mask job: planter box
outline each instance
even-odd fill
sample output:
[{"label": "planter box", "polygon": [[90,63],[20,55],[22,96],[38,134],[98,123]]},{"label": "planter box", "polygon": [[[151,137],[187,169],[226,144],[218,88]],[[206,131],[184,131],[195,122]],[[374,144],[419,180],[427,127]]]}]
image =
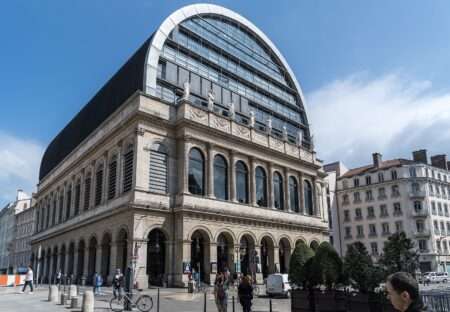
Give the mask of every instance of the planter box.
[{"label": "planter box", "polygon": [[312,311],[310,306],[309,293],[307,290],[294,290],[292,291],[291,292],[291,311],[294,312],[310,312]]},{"label": "planter box", "polygon": [[316,312],[347,312],[347,298],[346,294],[342,291],[327,291],[322,293],[321,291],[314,291],[314,297]]}]

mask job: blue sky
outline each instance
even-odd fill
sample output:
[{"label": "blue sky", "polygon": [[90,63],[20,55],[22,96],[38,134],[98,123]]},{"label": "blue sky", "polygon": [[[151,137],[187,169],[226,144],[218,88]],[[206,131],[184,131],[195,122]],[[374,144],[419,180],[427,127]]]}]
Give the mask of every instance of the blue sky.
[{"label": "blue sky", "polygon": [[[341,159],[349,168],[370,162],[372,151],[382,152],[384,158],[409,157],[412,150],[426,147],[431,153],[450,153],[450,105],[450,57],[450,2],[446,1],[285,1],[274,1],[212,1],[237,12],[246,17],[267,34],[283,54],[298,78],[306,96],[310,122],[314,133],[319,157],[328,162]],[[15,0],[0,2],[0,160],[0,205],[14,198],[17,187],[31,192],[36,184],[41,154],[49,142],[172,11],[193,1],[106,1]]]}]

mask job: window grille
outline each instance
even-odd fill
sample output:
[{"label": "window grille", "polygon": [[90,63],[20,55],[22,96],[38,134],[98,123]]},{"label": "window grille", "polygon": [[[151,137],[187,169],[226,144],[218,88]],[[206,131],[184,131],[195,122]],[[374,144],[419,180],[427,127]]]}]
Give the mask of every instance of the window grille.
[{"label": "window grille", "polygon": [[123,192],[125,193],[131,190],[132,189],[133,173],[133,160],[134,154],[132,146],[131,146],[129,150],[125,153],[124,157],[123,174]]},{"label": "window grille", "polygon": [[103,165],[99,166],[99,167],[96,172],[96,176],[95,195],[95,206],[97,206],[101,204],[103,189]]},{"label": "window grille", "polygon": [[150,191],[161,193],[167,193],[167,174],[168,176],[167,167],[167,154],[163,152],[152,148],[150,151],[150,155],[149,178],[149,185]]},{"label": "window grille", "polygon": [[114,159],[109,163],[109,172],[108,191],[108,198],[109,200],[114,198],[116,195],[117,172],[117,162],[116,158],[112,158]]}]

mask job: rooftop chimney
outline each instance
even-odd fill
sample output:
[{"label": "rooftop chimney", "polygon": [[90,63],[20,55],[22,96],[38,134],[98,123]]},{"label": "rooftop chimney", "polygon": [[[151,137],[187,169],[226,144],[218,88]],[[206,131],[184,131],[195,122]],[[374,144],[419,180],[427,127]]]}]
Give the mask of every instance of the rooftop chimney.
[{"label": "rooftop chimney", "polygon": [[382,162],[382,155],[379,153],[374,153],[372,154],[373,158],[373,165],[378,168],[378,166],[379,168]]},{"label": "rooftop chimney", "polygon": [[412,152],[413,158],[414,161],[417,162],[425,164],[428,164],[427,157],[427,150],[425,149],[421,149],[423,150],[414,151]]},{"label": "rooftop chimney", "polygon": [[435,155],[431,157],[431,162],[432,166],[443,169],[448,170],[447,159],[447,155],[443,154],[439,155]]}]

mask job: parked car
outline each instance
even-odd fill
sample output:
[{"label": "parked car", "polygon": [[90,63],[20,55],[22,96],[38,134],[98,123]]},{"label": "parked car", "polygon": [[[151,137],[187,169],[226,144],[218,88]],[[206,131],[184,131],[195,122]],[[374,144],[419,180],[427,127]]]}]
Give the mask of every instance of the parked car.
[{"label": "parked car", "polygon": [[288,274],[284,274],[276,273],[268,276],[266,280],[266,294],[269,296],[279,295],[288,297],[290,296],[291,288],[288,278]]},{"label": "parked car", "polygon": [[424,282],[429,283],[439,283],[444,282],[442,283],[447,283],[448,279],[448,273],[446,272],[427,272],[423,275],[422,279]]}]

